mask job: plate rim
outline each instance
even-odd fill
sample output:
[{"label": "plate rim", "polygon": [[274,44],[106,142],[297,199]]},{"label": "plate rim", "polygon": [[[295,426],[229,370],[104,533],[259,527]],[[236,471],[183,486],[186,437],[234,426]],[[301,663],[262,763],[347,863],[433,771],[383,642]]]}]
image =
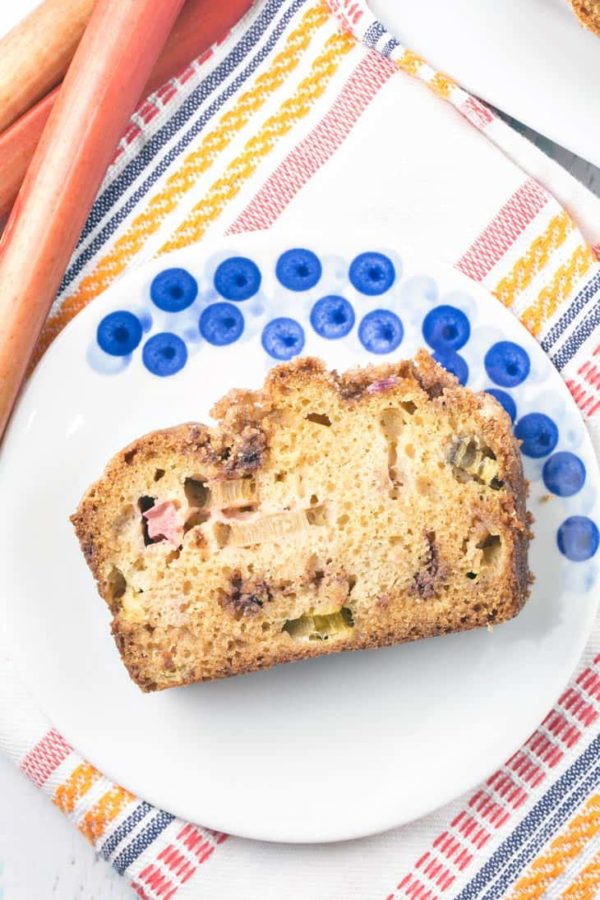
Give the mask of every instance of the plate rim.
[{"label": "plate rim", "polygon": [[[502,747],[502,753],[494,753],[494,762],[481,767],[477,778],[466,772],[462,780],[456,777],[443,796],[423,805],[419,812],[402,817],[401,811],[390,811],[389,817],[380,815],[378,824],[319,833],[317,840],[312,834],[299,832],[287,833],[283,827],[269,828],[234,829],[216,816],[211,816],[210,828],[228,832],[244,838],[280,843],[326,843],[359,839],[398,827],[430,813],[463,794],[485,779],[519,748],[552,708],[575,669],[590,635],[600,602],[600,592],[596,592],[595,603],[588,604],[585,624],[578,645],[570,648],[569,662],[561,667],[562,676],[556,680],[551,700],[541,700],[535,716],[527,715],[533,724],[528,724],[517,742],[514,738],[495,745]],[[219,237],[177,250],[133,268],[72,319],[50,347],[40,362],[21,397],[7,433],[11,437],[0,448],[0,467],[6,456],[13,432],[19,423],[18,411],[26,408],[26,402],[54,358],[60,356],[62,346],[86,320],[101,315],[102,310],[113,303],[113,293],[144,270],[148,278],[155,269],[165,268],[169,260],[188,257],[195,249],[201,259],[225,243],[230,245],[243,243],[293,241],[295,245],[320,247],[322,241],[334,247],[336,241],[325,234],[304,229],[274,229],[269,231]],[[466,291],[486,299],[488,303],[497,303],[503,314],[512,315],[481,285],[474,282],[442,258],[415,248],[403,240],[381,240],[379,232],[361,228],[355,235],[340,234],[339,242],[369,242],[382,249],[393,247],[401,255],[448,272],[455,281],[464,283]],[[38,709],[78,752],[108,777],[119,783],[120,779],[112,776],[111,767],[96,757],[94,749],[50,718],[23,664],[22,653],[14,652],[13,661],[21,678],[33,697]],[[594,482],[600,484],[600,470],[588,429],[565,383],[547,355],[515,315],[511,317],[516,327],[547,361],[552,368],[571,411],[577,415],[588,457],[594,461]],[[166,807],[158,792],[142,788],[129,778],[127,787],[140,798],[147,800],[160,808]],[[181,805],[168,803],[166,809],[186,820],[196,821]],[[378,361],[365,351],[365,361]],[[0,595],[0,611],[5,607]]]}]

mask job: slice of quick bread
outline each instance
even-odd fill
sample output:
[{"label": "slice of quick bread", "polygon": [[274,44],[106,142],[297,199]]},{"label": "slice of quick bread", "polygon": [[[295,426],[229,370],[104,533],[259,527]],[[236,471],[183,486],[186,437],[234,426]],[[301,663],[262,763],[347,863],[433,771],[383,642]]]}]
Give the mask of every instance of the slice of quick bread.
[{"label": "slice of quick bread", "polygon": [[215,405],[216,428],[192,423],[149,434],[117,454],[85,496],[72,519],[86,559],[113,616],[112,632],[132,679],[146,691],[228,676],[327,653],[375,647],[505,621],[519,612],[528,594],[526,490],[518,447],[507,414],[490,395],[470,392],[422,351],[416,359],[337,374],[315,359],[302,358],[271,370],[261,391],[233,391]]},{"label": "slice of quick bread", "polygon": [[600,36],[600,0],[571,0],[571,4],[576,14],[584,25],[589,29]]}]

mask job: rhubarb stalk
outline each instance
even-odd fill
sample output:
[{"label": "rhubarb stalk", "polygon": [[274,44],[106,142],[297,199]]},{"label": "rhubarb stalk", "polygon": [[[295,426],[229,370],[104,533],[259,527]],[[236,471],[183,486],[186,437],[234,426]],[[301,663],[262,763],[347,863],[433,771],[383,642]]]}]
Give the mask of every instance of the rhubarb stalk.
[{"label": "rhubarb stalk", "polygon": [[0,135],[0,222],[8,214],[24,178],[55,102],[59,88],[55,88],[16,121]]},{"label": "rhubarb stalk", "polygon": [[[221,39],[251,5],[251,0],[229,0],[227,4],[217,3],[212,0],[187,0],[144,90],[144,96],[155,90],[166,81],[179,73],[190,61],[199,56],[214,43]],[[0,221],[10,211],[58,93],[56,88],[36,104],[0,135]]]},{"label": "rhubarb stalk", "polygon": [[27,368],[28,361],[71,254],[113,153],[184,0],[98,0],[35,154],[0,243],[0,434],[2,434]]},{"label": "rhubarb stalk", "polygon": [[13,121],[62,80],[91,15],[95,0],[46,0],[0,40],[0,132],[8,127]]}]

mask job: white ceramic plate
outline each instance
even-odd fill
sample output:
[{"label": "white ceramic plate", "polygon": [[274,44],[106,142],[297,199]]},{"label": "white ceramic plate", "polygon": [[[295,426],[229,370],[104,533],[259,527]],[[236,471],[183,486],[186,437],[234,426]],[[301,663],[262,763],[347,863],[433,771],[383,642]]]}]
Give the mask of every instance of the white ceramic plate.
[{"label": "white ceramic plate", "polygon": [[[44,712],[69,741],[106,774],[159,806],[202,824],[253,838],[284,841],[330,841],[369,834],[419,817],[470,787],[504,761],[540,722],[574,669],[596,609],[593,587],[598,574],[598,475],[590,441],[566,388],[534,341],[497,302],[454,270],[378,239],[267,234],[233,238],[180,251],[124,278],[68,325],[41,363],[23,396],[4,445],[0,470],[0,597],[17,664]],[[274,360],[263,348],[286,355],[296,352],[304,335],[304,350],[338,367],[412,355],[422,341],[423,317],[442,303],[455,309],[440,339],[459,349],[459,357],[444,354],[448,364],[469,369],[468,384],[474,388],[501,387],[516,404],[518,420],[529,426],[527,448],[544,455],[524,460],[532,486],[530,506],[537,520],[530,561],[537,578],[531,600],[517,619],[495,628],[375,651],[329,657],[209,684],[144,696],[129,680],[109,633],[109,616],[94,587],[68,520],[85,488],[116,450],[146,431],[207,415],[211,404],[231,386],[258,386]],[[217,264],[238,255],[255,260],[263,279],[253,297],[221,307],[213,281]],[[199,283],[199,296],[182,312],[163,312],[150,301],[150,284],[159,271],[183,266]],[[303,292],[286,289],[275,278],[276,259],[289,247],[312,247],[323,267],[317,285]],[[349,263],[359,252],[376,248],[386,254],[396,273],[392,286],[379,296],[367,296],[349,282]],[[317,299],[332,293],[345,297],[353,311],[325,306],[313,321],[320,331],[351,329],[345,337],[330,339],[317,335],[309,317]],[[558,550],[557,531],[568,518],[571,522],[562,550],[589,560],[573,561]],[[228,345],[214,346],[199,334],[198,320],[211,340],[232,339],[243,318],[244,334]],[[175,375],[158,377],[144,365],[175,368],[182,360],[185,346],[188,360]],[[105,349],[123,351],[140,339],[132,353],[115,357],[99,347],[98,334]],[[403,327],[402,341],[391,355],[372,353],[396,342]],[[484,359],[491,347],[502,344],[485,372]],[[390,265],[375,261],[383,284]],[[269,325],[282,316],[296,325]],[[184,282],[175,304],[186,304]],[[235,270],[222,290],[236,284]]]},{"label": "white ceramic plate", "polygon": [[[566,0],[454,0],[368,0],[369,6],[403,44],[421,53],[434,65],[450,74],[466,88],[524,123],[600,167],[600,92],[596,89],[600,79],[600,40],[580,25]],[[0,36],[38,4],[38,0],[21,0],[0,5]]]},{"label": "white ceramic plate", "polygon": [[583,28],[566,0],[419,0],[367,0],[371,9],[404,45],[422,54],[433,65],[449,74],[466,88],[556,142],[600,167],[600,92],[596,89],[600,79],[600,38]]}]

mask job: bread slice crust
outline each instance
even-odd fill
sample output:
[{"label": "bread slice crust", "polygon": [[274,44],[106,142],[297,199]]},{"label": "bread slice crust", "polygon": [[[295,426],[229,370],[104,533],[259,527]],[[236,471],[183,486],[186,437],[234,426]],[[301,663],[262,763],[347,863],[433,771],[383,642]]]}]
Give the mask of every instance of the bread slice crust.
[{"label": "bread slice crust", "polygon": [[600,0],[571,0],[571,4],[576,14],[584,26],[597,35],[600,35]]},{"label": "bread slice crust", "polygon": [[85,559],[113,616],[112,632],[131,678],[146,692],[219,678],[340,651],[368,649],[502,622],[518,614],[527,597],[530,579],[527,560],[530,531],[521,458],[508,416],[491,395],[470,392],[422,351],[413,360],[355,369],[340,375],[315,358],[301,358],[271,370],[261,391],[233,390],[212,409],[216,427],[191,422],[143,436],[115,455],[99,480],[88,489],[72,519]]}]

